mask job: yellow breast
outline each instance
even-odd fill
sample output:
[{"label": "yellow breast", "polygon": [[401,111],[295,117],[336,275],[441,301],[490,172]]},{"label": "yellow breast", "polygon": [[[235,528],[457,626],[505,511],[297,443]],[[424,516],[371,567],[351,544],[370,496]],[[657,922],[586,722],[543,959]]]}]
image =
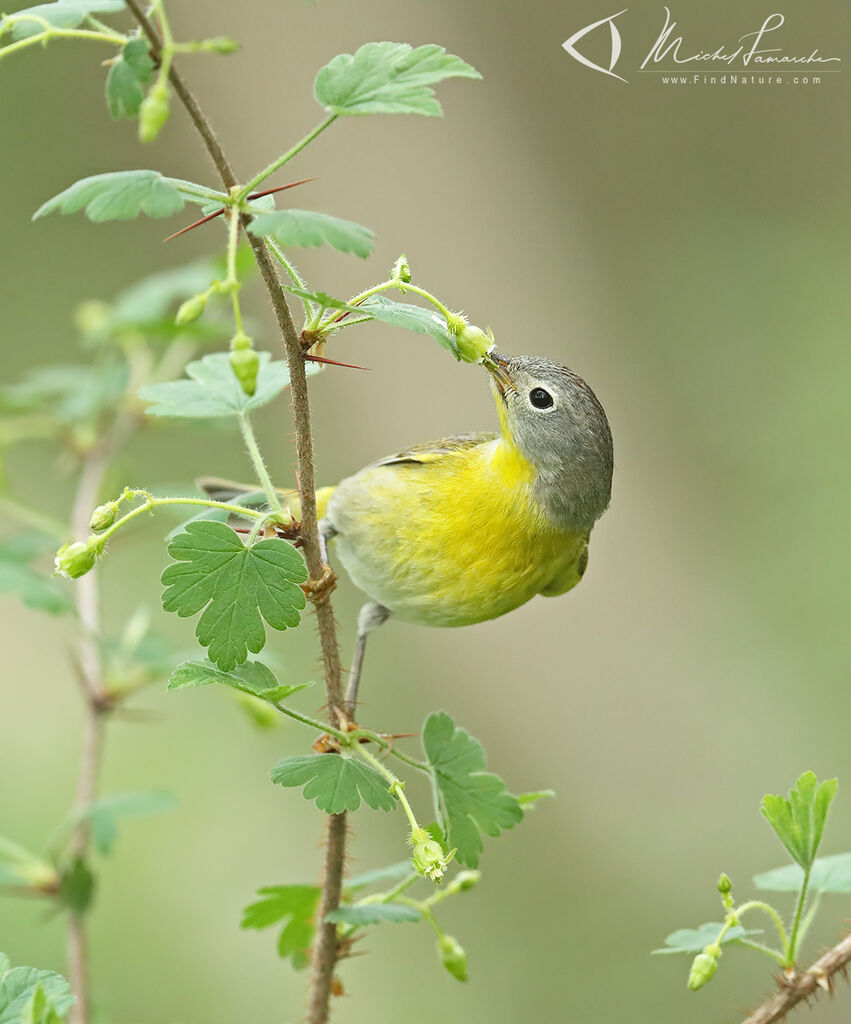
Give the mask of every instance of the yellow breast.
[{"label": "yellow breast", "polygon": [[414,463],[399,462],[372,467],[343,482],[330,497],[328,513],[339,533],[334,546],[351,578],[369,596],[403,619],[431,625],[457,626],[483,621],[507,613],[540,592],[559,593],[578,582],[576,567],[587,546],[587,536],[561,531],[550,524],[533,495],[534,470],[516,449],[502,438],[450,452],[435,453]]}]

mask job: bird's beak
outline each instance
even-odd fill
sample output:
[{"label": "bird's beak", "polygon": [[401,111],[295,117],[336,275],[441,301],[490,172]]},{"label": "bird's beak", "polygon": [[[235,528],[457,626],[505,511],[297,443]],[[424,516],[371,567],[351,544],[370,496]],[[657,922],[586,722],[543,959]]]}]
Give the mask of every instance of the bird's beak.
[{"label": "bird's beak", "polygon": [[492,350],[488,355],[484,357],[483,362],[493,378],[494,383],[500,394],[505,398],[506,390],[514,390],[514,382],[508,370],[509,360]]}]

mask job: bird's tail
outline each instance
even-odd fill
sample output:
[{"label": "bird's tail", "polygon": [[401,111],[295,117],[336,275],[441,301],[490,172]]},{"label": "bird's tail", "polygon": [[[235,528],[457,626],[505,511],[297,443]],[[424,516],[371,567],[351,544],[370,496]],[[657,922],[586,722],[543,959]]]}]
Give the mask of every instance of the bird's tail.
[{"label": "bird's tail", "polygon": [[[214,500],[227,502],[237,500],[242,504],[251,507],[260,507],[267,504],[265,491],[251,485],[214,477],[203,477],[196,481],[197,486],[209,497]],[[301,520],[301,502],[298,490],[287,490],[279,489],[277,492],[295,520]],[[335,488],[333,486],[319,488],[316,493],[318,519],[324,517],[329,500]]]}]

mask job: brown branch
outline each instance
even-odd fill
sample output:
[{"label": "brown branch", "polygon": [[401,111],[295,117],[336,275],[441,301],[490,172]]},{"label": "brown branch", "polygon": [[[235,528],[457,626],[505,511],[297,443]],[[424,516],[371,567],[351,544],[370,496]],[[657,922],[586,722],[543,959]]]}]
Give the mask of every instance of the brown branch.
[{"label": "brown branch", "polygon": [[[261,239],[247,234],[279,326],[290,374],[292,409],[296,438],[298,476],[302,503],[302,546],[312,587],[323,666],[329,717],[335,726],[343,714],[342,673],[335,621],[329,597],[334,577],[323,561],[318,532],[312,436],[304,351],[269,251]],[[309,1024],[324,1024],[328,1019],[332,979],[338,955],[336,928],[322,923],[319,928],[313,950]],[[238,182],[213,128],[173,64],[169,76],[171,83],[200,135],[226,189],[230,191]],[[318,920],[338,905],[345,857],[345,814],[329,817],[324,881]],[[160,53],[161,43],[156,30],[137,0],[127,0],[127,6],[141,27],[156,58]],[[244,228],[249,218],[243,217]]]},{"label": "brown branch", "polygon": [[[103,742],[104,679],[99,644],[100,622],[98,581],[96,568],[79,579],[74,589],[79,631],[78,656],[79,677],[85,701],[82,746],[75,801],[75,808],[80,811],[89,806],[96,797]],[[67,944],[69,979],[72,990],[77,997],[70,1013],[70,1024],[87,1024],[90,1010],[89,989],[88,935],[84,915],[69,911]],[[96,504],[108,460],[108,446],[100,445],[84,457],[72,511],[71,524],[74,537],[83,541],[89,534],[89,519]],[[88,849],[90,836],[90,822],[88,817],[80,816],[72,834],[70,848],[74,856],[84,857]]]},{"label": "brown branch", "polygon": [[833,994],[835,977],[839,972],[846,976],[848,964],[851,960],[851,935],[848,935],[821,957],[806,970],[796,976],[792,980],[778,979],[778,990],[763,1003],[760,1007],[747,1017],[743,1024],[774,1024],[783,1020],[789,1011],[802,1003],[807,1005],[823,991]]}]

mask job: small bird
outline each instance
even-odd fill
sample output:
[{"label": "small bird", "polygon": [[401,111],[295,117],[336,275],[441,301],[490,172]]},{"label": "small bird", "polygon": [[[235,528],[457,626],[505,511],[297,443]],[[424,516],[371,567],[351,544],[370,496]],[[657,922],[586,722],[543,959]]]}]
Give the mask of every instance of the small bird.
[{"label": "small bird", "polygon": [[505,357],[492,351],[486,358],[501,431],[454,436],[416,446],[379,461],[317,494],[321,535],[328,541],[353,582],[371,598],[359,614],[357,644],[346,699],[349,714],[354,709],[368,634],[392,615],[406,621],[431,626],[462,626],[497,618],[538,595],[557,596],[575,587],[586,571],[590,530],[609,505],[613,470],[612,436],[604,409],[585,380],[566,368],[540,355]]},{"label": "small bird", "polygon": [[[357,642],[346,695],[346,714],[354,712],[368,634],[391,617],[429,626],[462,626],[497,618],[537,596],[557,596],[575,587],[586,570],[591,529],[609,505],[613,470],[612,434],[602,406],[583,378],[546,357],[526,355],[507,357],[492,351],[481,360],[489,372],[501,431],[458,435],[415,446],[374,463],[335,485],[317,490],[320,536],[326,546],[328,541],[353,582],[370,598],[359,613]],[[210,480],[201,484],[218,498],[226,494]],[[287,495],[293,516],[300,517],[298,496]]]}]

